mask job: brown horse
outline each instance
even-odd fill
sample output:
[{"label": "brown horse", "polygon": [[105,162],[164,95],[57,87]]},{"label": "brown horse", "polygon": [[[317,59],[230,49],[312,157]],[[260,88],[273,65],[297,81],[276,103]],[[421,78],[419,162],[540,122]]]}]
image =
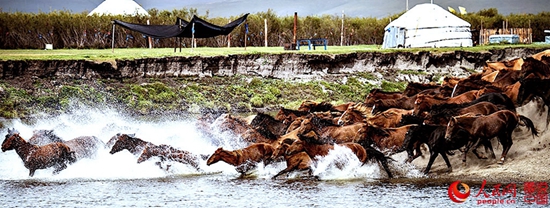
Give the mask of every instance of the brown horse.
[{"label": "brown horse", "polygon": [[380,100],[394,99],[398,99],[404,97],[404,96],[402,92],[386,92],[380,89],[375,89],[372,89],[367,96],[365,102],[363,102],[369,106],[371,106],[373,105],[375,101]]},{"label": "brown horse", "polygon": [[408,110],[395,108],[391,108],[383,112],[377,114],[367,119],[367,123],[370,125],[387,128],[394,128],[400,126],[400,122],[403,115],[413,114],[412,113],[413,110]]},{"label": "brown horse", "polygon": [[[290,144],[285,153],[288,155],[292,155],[301,152],[306,152],[312,160],[318,156],[324,157],[328,155],[329,151],[334,149],[334,144],[325,143],[318,140],[318,137],[315,132],[311,131],[306,134],[299,135],[299,139],[285,139],[284,143]],[[388,158],[382,153],[371,147],[365,148],[357,143],[349,142],[347,143],[338,144],[351,150],[363,164],[370,161],[376,161],[380,163],[383,167],[388,175],[391,179],[393,176],[389,169],[388,164]]]},{"label": "brown horse", "polygon": [[[359,142],[363,147],[367,147],[373,145],[377,147],[382,151],[388,152],[392,154],[398,153],[401,149],[407,131],[412,127],[417,125],[413,124],[407,125],[395,128],[386,128],[366,125],[358,131],[358,138]],[[416,147],[417,149],[417,153],[420,153],[420,144]]]},{"label": "brown horse", "polygon": [[51,143],[56,142],[60,142],[66,144],[71,150],[75,152],[77,160],[84,158],[93,158],[96,154],[98,150],[104,148],[105,144],[101,140],[94,136],[83,136],[77,137],[73,139],[65,141],[53,133],[53,130],[34,130],[32,137],[27,141],[31,144],[41,146]]},{"label": "brown horse", "polygon": [[449,121],[445,135],[445,139],[450,140],[459,129],[463,129],[469,132],[472,137],[477,138],[477,144],[472,146],[476,146],[481,142],[482,144],[485,140],[489,140],[494,137],[497,137],[503,148],[500,160],[498,162],[499,164],[503,164],[507,154],[513,143],[512,138],[512,133],[517,126],[520,120],[531,130],[533,136],[539,135],[534,125],[530,119],[524,116],[516,114],[517,113],[507,110],[501,110],[486,116],[473,116],[467,115],[454,117]]},{"label": "brown horse", "polygon": [[357,133],[359,129],[363,127],[367,123],[357,123],[345,126],[336,125],[330,121],[324,120],[314,116],[313,117],[304,119],[301,124],[299,128],[299,134],[304,134],[308,132],[313,131],[318,134],[320,138],[327,139],[331,140],[337,143],[354,142],[357,137]]},{"label": "brown horse", "polygon": [[307,153],[303,151],[299,152],[289,155],[285,154],[286,150],[291,146],[287,143],[282,143],[280,147],[276,148],[272,156],[271,160],[275,160],[283,155],[287,167],[271,178],[275,179],[279,176],[288,173],[292,171],[308,171],[308,175],[311,176],[313,175],[313,171],[311,167],[312,160]]},{"label": "brown horse", "polygon": [[67,163],[72,163],[76,161],[76,158],[73,151],[66,145],[60,142],[50,143],[43,146],[32,145],[23,139],[15,129],[8,129],[8,133],[2,144],[1,148],[3,152],[10,150],[15,150],[16,152],[23,161],[25,167],[30,171],[28,176],[32,177],[37,169],[44,169],[55,166],[54,175],[67,168]]},{"label": "brown horse", "polygon": [[209,166],[221,160],[231,165],[235,166],[237,171],[243,175],[251,170],[256,167],[257,163],[262,162],[266,165],[270,163],[270,160],[274,151],[273,145],[266,143],[255,143],[245,148],[231,151],[225,150],[221,147],[216,150],[210,157],[207,161],[207,165]]},{"label": "brown horse", "polygon": [[[143,150],[140,156],[137,161],[137,163],[141,163],[155,156],[159,157],[162,161],[166,161],[166,160],[178,162],[190,165],[196,169],[200,170],[199,164],[199,160],[198,156],[184,150],[180,150],[175,148],[171,146],[162,144],[157,146],[146,146]],[[167,169],[170,167],[168,165]]]},{"label": "brown horse", "polygon": [[436,96],[424,95],[417,95],[416,99],[414,103],[413,115],[420,115],[424,112],[428,111],[433,105],[450,104],[452,103],[457,104],[468,102],[470,102],[476,99],[477,91],[478,90],[472,90],[467,92],[451,98],[441,98]]},{"label": "brown horse", "polygon": [[366,118],[367,118],[372,115],[371,114],[372,108],[366,105],[365,103],[360,102],[348,107],[341,115],[338,119],[337,124],[342,126],[360,122],[366,122]]}]

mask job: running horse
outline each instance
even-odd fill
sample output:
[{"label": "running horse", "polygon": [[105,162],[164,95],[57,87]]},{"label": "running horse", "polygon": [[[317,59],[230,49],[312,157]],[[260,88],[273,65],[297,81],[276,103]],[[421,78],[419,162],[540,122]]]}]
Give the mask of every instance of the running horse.
[{"label": "running horse", "polygon": [[[177,149],[169,145],[162,144],[157,146],[146,146],[143,150],[136,163],[141,163],[155,156],[160,158],[162,162],[168,160],[190,165],[196,169],[196,170],[200,170],[199,163],[199,157],[187,151],[183,150]],[[170,166],[168,164],[166,170],[168,170]],[[159,162],[156,164],[160,166]],[[161,168],[162,170],[162,165]]]},{"label": "running horse", "polygon": [[104,142],[94,136],[82,136],[66,141],[62,139],[54,133],[54,130],[35,130],[32,135],[28,142],[31,144],[40,146],[45,145],[50,143],[59,142],[63,143],[70,147],[71,150],[75,152],[76,159],[79,160],[83,158],[93,158],[96,154],[99,149],[105,147]]},{"label": "running horse", "polygon": [[387,157],[382,153],[371,147],[365,148],[358,143],[350,142],[339,144],[333,144],[324,142],[319,140],[318,137],[314,131],[307,132],[309,133],[299,135],[299,139],[293,139],[289,138],[284,140],[283,143],[291,144],[290,145],[285,152],[286,155],[292,155],[301,152],[306,152],[309,157],[313,159],[319,156],[324,157],[328,155],[329,151],[333,150],[335,145],[339,145],[348,148],[356,155],[359,160],[363,165],[370,161],[376,161],[380,163],[386,172],[389,178],[393,178],[393,174],[390,171],[388,165],[388,160],[392,158]]},{"label": "running horse", "polygon": [[3,152],[10,150],[15,150],[16,152],[23,161],[24,165],[29,171],[29,176],[32,177],[37,169],[44,169],[55,166],[54,175],[67,168],[67,163],[74,163],[76,160],[75,153],[65,144],[58,142],[50,143],[43,146],[39,146],[31,144],[24,140],[15,129],[8,129],[8,133],[6,136],[1,148]]},{"label": "running horse", "polygon": [[[445,139],[451,140],[452,138],[458,130],[463,129],[467,131],[472,137],[477,138],[474,146],[477,146],[480,142],[483,143],[487,140],[489,140],[494,137],[497,137],[503,148],[500,159],[498,163],[503,165],[507,154],[513,144],[512,137],[512,133],[520,121],[524,123],[531,131],[533,137],[539,135],[532,121],[528,118],[508,110],[501,110],[489,115],[473,116],[467,114],[467,115],[452,117],[449,122],[445,134]],[[493,154],[493,158],[495,158],[494,153]]]},{"label": "running horse", "polygon": [[231,165],[235,166],[237,171],[243,176],[248,172],[256,167],[259,162],[263,162],[266,166],[271,162],[271,158],[274,151],[273,145],[266,143],[255,143],[245,148],[231,151],[225,150],[221,147],[216,150],[208,159],[206,164],[209,166],[218,162],[223,161]]}]

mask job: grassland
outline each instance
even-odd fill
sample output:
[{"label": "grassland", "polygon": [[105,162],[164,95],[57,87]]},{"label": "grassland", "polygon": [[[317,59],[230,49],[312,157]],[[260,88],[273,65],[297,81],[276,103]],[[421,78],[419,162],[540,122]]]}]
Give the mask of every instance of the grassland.
[{"label": "grassland", "polygon": [[43,50],[4,50],[0,49],[0,60],[80,60],[103,61],[112,61],[118,59],[129,59],[152,58],[178,56],[220,56],[244,54],[275,54],[288,53],[311,54],[342,54],[360,52],[379,52],[383,53],[399,51],[411,52],[428,51],[434,53],[449,52],[459,50],[478,52],[507,48],[548,48],[550,45],[546,44],[534,44],[528,45],[519,44],[515,45],[494,45],[470,47],[458,48],[425,48],[403,49],[381,49],[379,45],[330,46],[325,50],[318,46],[316,50],[307,50],[307,48],[297,51],[284,50],[283,47],[247,47],[246,49],[242,47],[220,48],[203,47],[193,48],[182,48],[180,53],[179,47],[175,53],[173,48],[155,48],[151,49],[141,48],[124,48],[106,49],[65,49]]}]

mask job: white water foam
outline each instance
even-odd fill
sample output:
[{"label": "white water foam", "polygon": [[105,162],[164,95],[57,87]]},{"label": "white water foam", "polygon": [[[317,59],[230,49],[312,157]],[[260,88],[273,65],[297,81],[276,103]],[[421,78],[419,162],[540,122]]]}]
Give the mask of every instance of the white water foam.
[{"label": "white water foam", "polygon": [[[18,130],[23,138],[27,140],[32,136],[33,130],[46,129],[53,129],[55,134],[66,140],[81,136],[95,136],[105,142],[118,133],[135,134],[136,137],[157,144],[167,144],[179,149],[185,150],[198,155],[210,155],[219,147],[229,150],[244,148],[244,143],[231,133],[214,130],[215,138],[210,138],[200,133],[195,126],[195,121],[187,116],[179,118],[157,119],[150,121],[146,121],[122,114],[113,109],[102,109],[87,107],[79,107],[76,111],[56,116],[41,115],[36,121],[29,124],[17,119],[9,121],[6,127]],[[99,150],[95,158],[89,159],[81,159],[56,175],[52,175],[53,168],[37,170],[33,179],[50,180],[80,179],[103,180],[131,179],[164,177],[176,175],[221,174],[238,177],[239,174],[234,167],[221,161],[210,166],[206,166],[206,161],[201,160],[200,165],[201,170],[198,171],[188,165],[172,162],[169,171],[162,170],[155,164],[158,160],[154,158],[137,165],[137,158],[126,150],[113,154],[109,154],[109,149]],[[348,148],[337,146],[326,157],[318,159],[313,169],[316,176],[323,180],[335,180],[365,178],[376,179],[386,177],[384,170],[376,163],[368,163],[362,166],[360,161]],[[13,180],[30,179],[28,171],[15,151],[11,150],[0,154],[0,178],[7,180]],[[284,162],[276,162],[266,166],[259,164],[257,169],[251,174],[259,178],[270,178],[287,166]],[[394,161],[390,168],[406,173],[415,172],[414,167],[402,167]],[[290,173],[289,178],[300,176],[300,173]],[[3,129],[0,134],[6,136],[7,130]],[[342,164],[342,168],[338,168],[336,164]]]}]

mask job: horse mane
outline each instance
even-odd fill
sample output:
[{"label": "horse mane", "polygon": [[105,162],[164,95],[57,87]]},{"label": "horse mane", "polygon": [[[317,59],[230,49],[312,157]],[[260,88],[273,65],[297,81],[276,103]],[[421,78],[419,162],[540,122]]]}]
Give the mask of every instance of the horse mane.
[{"label": "horse mane", "polygon": [[320,112],[330,111],[332,109],[333,105],[331,103],[323,101],[324,102],[318,103],[318,104],[311,107],[310,112],[317,112],[322,111]]},{"label": "horse mane", "polygon": [[373,125],[368,125],[367,128],[368,128],[367,131],[370,132],[374,133],[378,135],[389,136],[390,134],[391,133],[387,131],[387,130],[382,127],[372,126]]},{"label": "horse mane", "polygon": [[339,125],[335,124],[334,123],[332,120],[323,119],[319,117],[315,116],[312,116],[311,120],[312,124],[318,127],[332,126],[336,126],[339,127]]},{"label": "horse mane", "polygon": [[357,112],[364,116],[362,117],[368,117],[366,116],[370,114],[370,112],[369,108],[366,103],[360,102],[352,106],[352,110]]},{"label": "horse mane", "polygon": [[403,114],[400,123],[400,125],[417,124],[422,124],[424,123],[424,119],[422,117],[410,114]]},{"label": "horse mane", "polygon": [[307,143],[311,144],[320,145],[331,144],[331,145],[335,144],[335,140],[330,138],[320,138],[320,136],[316,133],[313,131],[311,131],[305,134],[298,134],[299,139]]},{"label": "horse mane", "polygon": [[286,115],[291,114],[295,114],[295,115],[300,117],[303,116],[309,115],[309,112],[305,111],[301,111],[290,109],[286,109],[288,108],[281,107],[280,110]]},{"label": "horse mane", "polygon": [[257,114],[251,122],[250,125],[253,126],[258,126],[262,124],[266,120],[274,122],[280,122],[270,115],[259,112]]}]

